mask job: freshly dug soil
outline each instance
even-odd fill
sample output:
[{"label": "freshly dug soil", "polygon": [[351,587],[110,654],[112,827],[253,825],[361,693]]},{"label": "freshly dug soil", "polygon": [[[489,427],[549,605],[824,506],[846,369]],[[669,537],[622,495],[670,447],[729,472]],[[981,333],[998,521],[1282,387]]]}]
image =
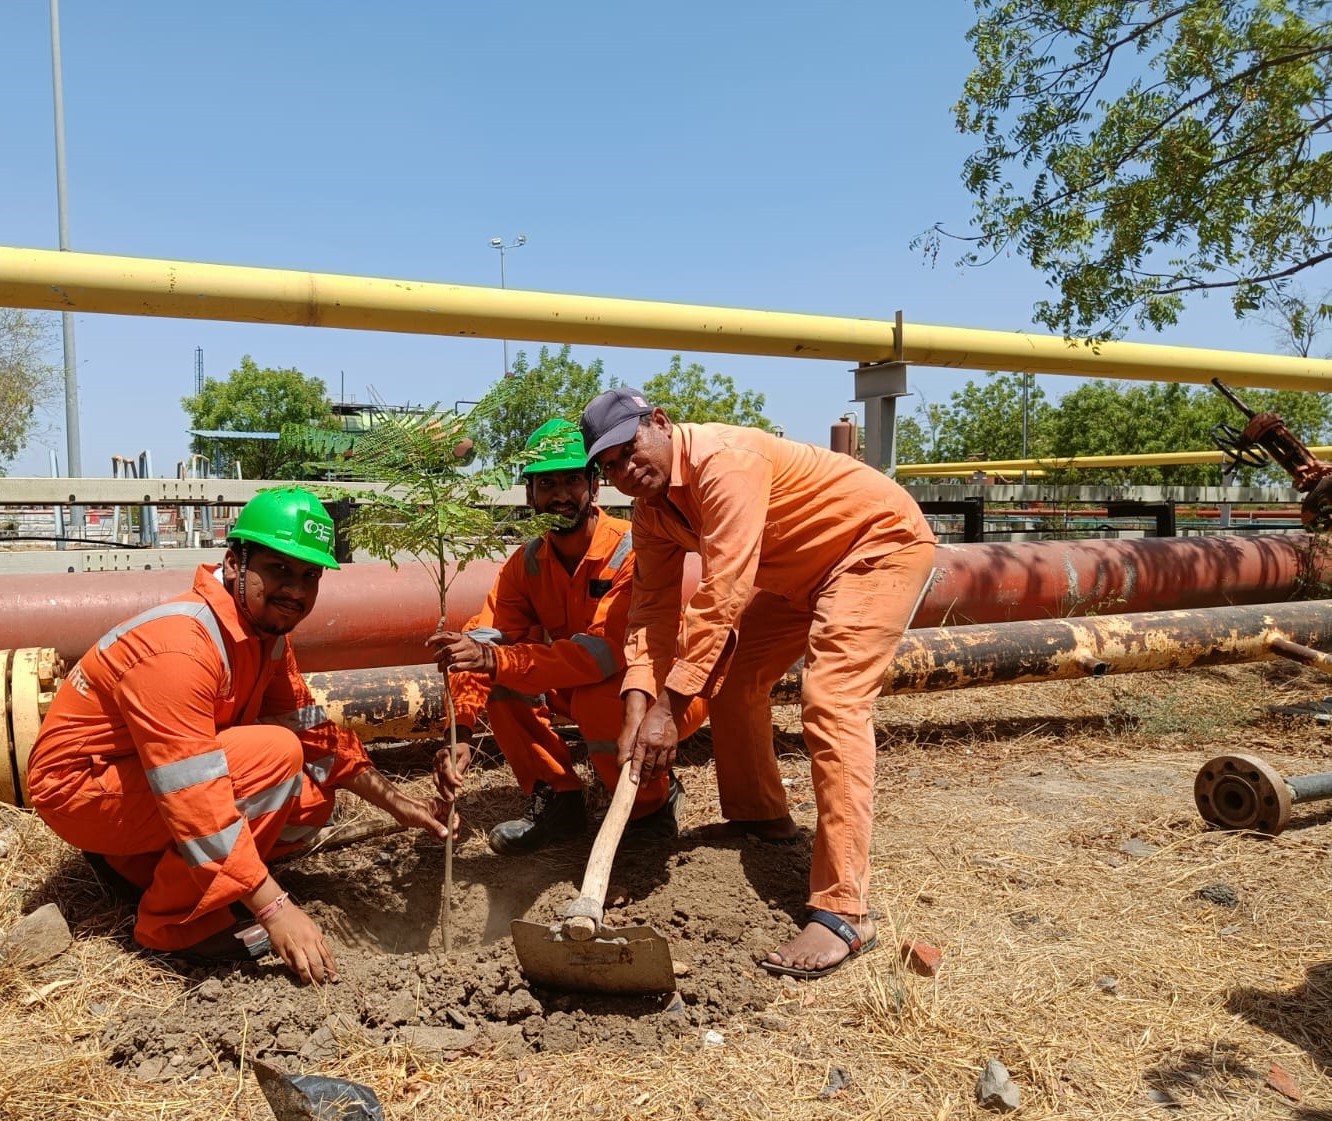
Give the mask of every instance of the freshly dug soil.
[{"label": "freshly dug soil", "polygon": [[[279,870],[282,883],[319,924],[337,957],[341,981],[327,986],[299,986],[275,955],[235,968],[182,967],[197,984],[164,1014],[148,1010],[107,1027],[102,1036],[113,1060],[150,1079],[187,1077],[236,1062],[241,1054],[272,1063],[308,1063],[354,1034],[371,1046],[399,1041],[440,1052],[486,1049],[568,1051],[591,1044],[647,1049],[768,1006],[780,991],[778,981],[755,966],[755,961],[794,933],[806,899],[810,836],[793,845],[772,845],[753,840],[624,840],[614,865],[605,919],[608,926],[650,925],[668,938],[678,982],[677,993],[635,997],[550,991],[528,984],[508,936],[512,919],[556,923],[578,891],[593,836],[522,857],[498,857],[484,843],[490,824],[521,813],[522,801],[503,768],[492,766],[481,789],[465,797],[461,809],[476,826],[454,851],[450,954],[444,954],[444,849],[420,833],[403,833],[301,858]],[[412,759],[426,747],[402,749],[390,766],[420,774]],[[702,767],[688,785],[712,781]]]}]

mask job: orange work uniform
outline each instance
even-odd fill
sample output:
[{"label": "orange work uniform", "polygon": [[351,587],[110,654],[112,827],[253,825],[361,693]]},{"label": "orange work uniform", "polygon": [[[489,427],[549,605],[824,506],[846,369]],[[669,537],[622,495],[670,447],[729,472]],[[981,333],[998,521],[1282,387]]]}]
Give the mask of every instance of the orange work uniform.
[{"label": "orange work uniform", "polygon": [[292,847],[328,821],[337,787],[371,766],[358,737],[333,723],[313,701],[286,638],[261,635],[243,621],[215,566],[199,566],[190,591],[121,624],[102,637],[65,679],[42,725],[30,759],[29,786],[33,807],[58,835],[77,848],[106,855],[111,866],[143,889],[134,936],[144,946],[167,951],[188,948],[235,922],[228,905],[259,888],[268,874],[265,861],[277,851]]},{"label": "orange work uniform", "polygon": [[[931,571],[935,538],[914,500],[896,482],[851,457],[755,430],[725,425],[673,424],[670,480],[664,494],[634,503],[633,530],[637,559],[627,640],[624,690],[640,689],[655,697],[664,686],[687,696],[708,696],[722,813],[730,820],[774,820],[789,812],[773,750],[769,695],[772,685],[803,656],[802,716],[818,815],[810,884],[810,906],[847,914],[865,914],[868,886],[875,748],[871,714],[886,671]],[[702,576],[680,622],[678,604],[686,551],[700,553]]]},{"label": "orange work uniform", "polygon": [[[552,726],[552,713],[574,720],[584,737],[590,761],[608,790],[614,790],[618,777],[616,745],[623,717],[620,685],[624,669],[624,642],[634,567],[630,523],[599,510],[590,547],[572,574],[568,572],[545,536],[531,541],[507,558],[480,613],[468,623],[465,634],[494,646],[496,668],[493,678],[474,673],[449,674],[459,724],[474,727],[478,713],[485,708],[497,743],[525,793],[531,794],[539,780],[558,792],[581,789],[568,745]],[[642,817],[663,805],[668,793],[668,775],[662,774],[640,786],[631,818]],[[698,730],[706,716],[706,704],[700,701],[687,712],[681,738]],[[679,617],[679,593],[677,588],[675,614]]]}]

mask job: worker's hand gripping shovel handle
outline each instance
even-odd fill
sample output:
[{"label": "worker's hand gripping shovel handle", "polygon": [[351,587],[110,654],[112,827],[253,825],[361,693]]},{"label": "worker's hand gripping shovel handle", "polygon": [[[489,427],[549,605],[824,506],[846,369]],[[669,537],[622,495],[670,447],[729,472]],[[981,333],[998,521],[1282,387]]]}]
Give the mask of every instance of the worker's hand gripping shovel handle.
[{"label": "worker's hand gripping shovel handle", "polygon": [[569,907],[563,925],[563,935],[574,940],[585,941],[594,937],[601,928],[603,909],[610,871],[619,842],[632,810],[638,788],[628,777],[631,761],[626,761],[620,771],[614,795],[592,847],[579,896]]}]

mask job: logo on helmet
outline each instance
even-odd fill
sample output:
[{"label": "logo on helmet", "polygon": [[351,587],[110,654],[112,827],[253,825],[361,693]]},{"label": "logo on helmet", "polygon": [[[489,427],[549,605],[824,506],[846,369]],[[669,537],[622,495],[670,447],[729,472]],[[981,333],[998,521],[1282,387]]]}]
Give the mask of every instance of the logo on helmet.
[{"label": "logo on helmet", "polygon": [[330,526],[311,518],[307,518],[304,523],[303,528],[304,533],[323,543],[329,543],[332,538],[332,530]]}]

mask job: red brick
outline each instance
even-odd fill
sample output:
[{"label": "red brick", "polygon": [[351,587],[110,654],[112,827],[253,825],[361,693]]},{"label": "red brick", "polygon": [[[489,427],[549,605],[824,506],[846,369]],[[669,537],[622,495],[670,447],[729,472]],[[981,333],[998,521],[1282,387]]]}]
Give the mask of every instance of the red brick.
[{"label": "red brick", "polygon": [[941,966],[943,954],[939,948],[931,944],[917,941],[908,941],[903,943],[901,950],[902,960],[912,971],[922,976],[936,976]]},{"label": "red brick", "polygon": [[1302,1098],[1302,1093],[1294,1076],[1282,1067],[1274,1064],[1269,1070],[1266,1080],[1266,1085],[1293,1102],[1299,1102]]}]

